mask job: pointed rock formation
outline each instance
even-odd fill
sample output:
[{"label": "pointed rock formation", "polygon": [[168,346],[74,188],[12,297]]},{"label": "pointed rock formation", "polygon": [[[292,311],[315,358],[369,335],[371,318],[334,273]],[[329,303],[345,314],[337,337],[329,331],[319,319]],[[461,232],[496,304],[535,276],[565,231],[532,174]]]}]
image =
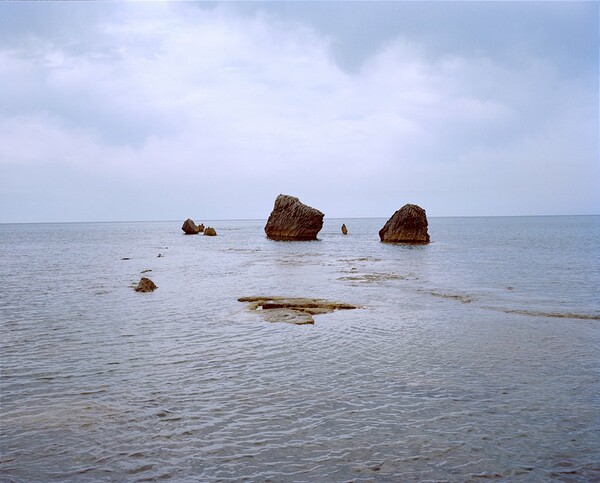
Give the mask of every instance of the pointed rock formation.
[{"label": "pointed rock formation", "polygon": [[344,223],[341,227],[341,232],[345,235],[347,235],[348,231],[346,226]]},{"label": "pointed rock formation", "polygon": [[317,235],[323,225],[323,220],[324,214],[318,210],[300,202],[298,198],[286,195],[280,194],[275,201],[273,210],[270,215],[266,225],[264,229],[267,237],[275,240],[317,240]]},{"label": "pointed rock formation", "polygon": [[427,229],[428,223],[425,210],[417,205],[411,204],[407,204],[400,209],[396,211],[379,232],[381,242],[402,243],[429,243],[430,239]]},{"label": "pointed rock formation", "polygon": [[136,292],[150,292],[154,291],[157,287],[151,279],[144,277],[142,277],[135,289]]},{"label": "pointed rock formation", "polygon": [[198,226],[197,227],[193,220],[188,218],[183,224],[182,227],[183,232],[188,235],[194,234],[198,234],[201,231]]}]

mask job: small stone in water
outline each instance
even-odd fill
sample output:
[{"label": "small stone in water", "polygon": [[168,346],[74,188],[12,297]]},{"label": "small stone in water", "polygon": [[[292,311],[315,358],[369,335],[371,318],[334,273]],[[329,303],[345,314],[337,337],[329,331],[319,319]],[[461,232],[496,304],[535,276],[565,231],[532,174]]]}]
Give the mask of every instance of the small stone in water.
[{"label": "small stone in water", "polygon": [[151,292],[158,288],[154,283],[153,281],[148,278],[144,277],[142,277],[135,289],[136,292]]}]

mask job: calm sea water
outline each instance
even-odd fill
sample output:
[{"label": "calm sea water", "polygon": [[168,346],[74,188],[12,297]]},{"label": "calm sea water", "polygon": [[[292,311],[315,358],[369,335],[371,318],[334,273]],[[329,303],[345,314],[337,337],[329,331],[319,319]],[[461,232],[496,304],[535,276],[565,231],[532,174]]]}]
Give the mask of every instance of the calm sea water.
[{"label": "calm sea water", "polygon": [[[470,481],[493,477],[507,481],[600,481],[600,217],[533,217],[529,218],[430,218],[431,245],[407,246],[379,244],[377,232],[386,220],[327,220],[317,242],[275,242],[264,238],[263,221],[213,221],[218,237],[183,236],[180,222],[0,225],[1,409],[0,481],[240,481]],[[257,294],[323,298],[362,305],[362,309],[317,316],[314,327],[269,323],[236,299]],[[132,288],[144,272],[160,287],[153,293],[136,293]],[[342,221],[349,227],[347,237],[339,232]]]}]

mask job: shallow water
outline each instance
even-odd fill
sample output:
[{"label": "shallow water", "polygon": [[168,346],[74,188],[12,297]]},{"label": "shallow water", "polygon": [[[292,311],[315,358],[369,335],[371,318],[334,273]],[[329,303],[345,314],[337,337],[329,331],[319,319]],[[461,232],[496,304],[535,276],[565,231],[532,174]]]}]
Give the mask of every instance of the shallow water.
[{"label": "shallow water", "polygon": [[[386,220],[327,220],[318,242],[275,242],[264,238],[263,221],[212,221],[219,237],[183,236],[179,222],[15,225],[0,225],[1,269],[1,443],[0,480],[7,481],[143,481],[166,479],[178,481],[394,481],[433,480],[466,481],[488,478],[515,481],[600,481],[600,359],[596,353],[600,343],[600,217],[536,217],[528,218],[430,218],[431,244],[422,247],[380,244],[376,233]],[[268,323],[236,298],[260,294],[323,298],[360,305],[364,308],[316,316],[313,327]],[[131,288],[145,272],[159,287],[154,293],[137,293]],[[348,236],[339,233],[342,221],[348,226]]]}]

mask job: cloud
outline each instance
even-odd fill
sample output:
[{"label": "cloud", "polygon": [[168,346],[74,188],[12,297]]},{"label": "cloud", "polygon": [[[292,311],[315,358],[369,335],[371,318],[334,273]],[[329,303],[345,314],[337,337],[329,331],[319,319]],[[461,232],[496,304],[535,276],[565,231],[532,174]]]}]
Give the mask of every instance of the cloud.
[{"label": "cloud", "polygon": [[[86,184],[99,200],[113,180],[113,198],[124,200],[121,209],[110,205],[100,218],[133,219],[180,218],[199,205],[212,211],[203,217],[265,217],[279,191],[294,194],[335,216],[385,216],[407,201],[420,202],[433,214],[516,214],[598,210],[598,196],[590,194],[589,185],[599,179],[597,132],[597,90],[592,78],[565,78],[547,58],[531,58],[528,62],[508,63],[494,57],[457,52],[431,57],[422,44],[399,34],[370,54],[354,72],[337,63],[333,38],[299,22],[260,11],[244,16],[229,7],[201,9],[183,4],[111,5],[110,14],[98,16],[88,34],[66,39],[48,34],[30,37],[26,47],[10,46],[0,50],[0,106],[0,169],[5,173],[3,203],[11,203],[7,193],[18,193],[19,171],[55,166]],[[88,219],[75,203],[81,193],[64,185],[66,201],[57,212],[34,215],[49,218]],[[143,187],[159,198],[149,207],[127,203],[127,194]],[[26,206],[0,213],[5,222],[16,213],[26,217]],[[47,189],[40,179],[39,196]],[[107,180],[95,186],[94,179]]]}]

